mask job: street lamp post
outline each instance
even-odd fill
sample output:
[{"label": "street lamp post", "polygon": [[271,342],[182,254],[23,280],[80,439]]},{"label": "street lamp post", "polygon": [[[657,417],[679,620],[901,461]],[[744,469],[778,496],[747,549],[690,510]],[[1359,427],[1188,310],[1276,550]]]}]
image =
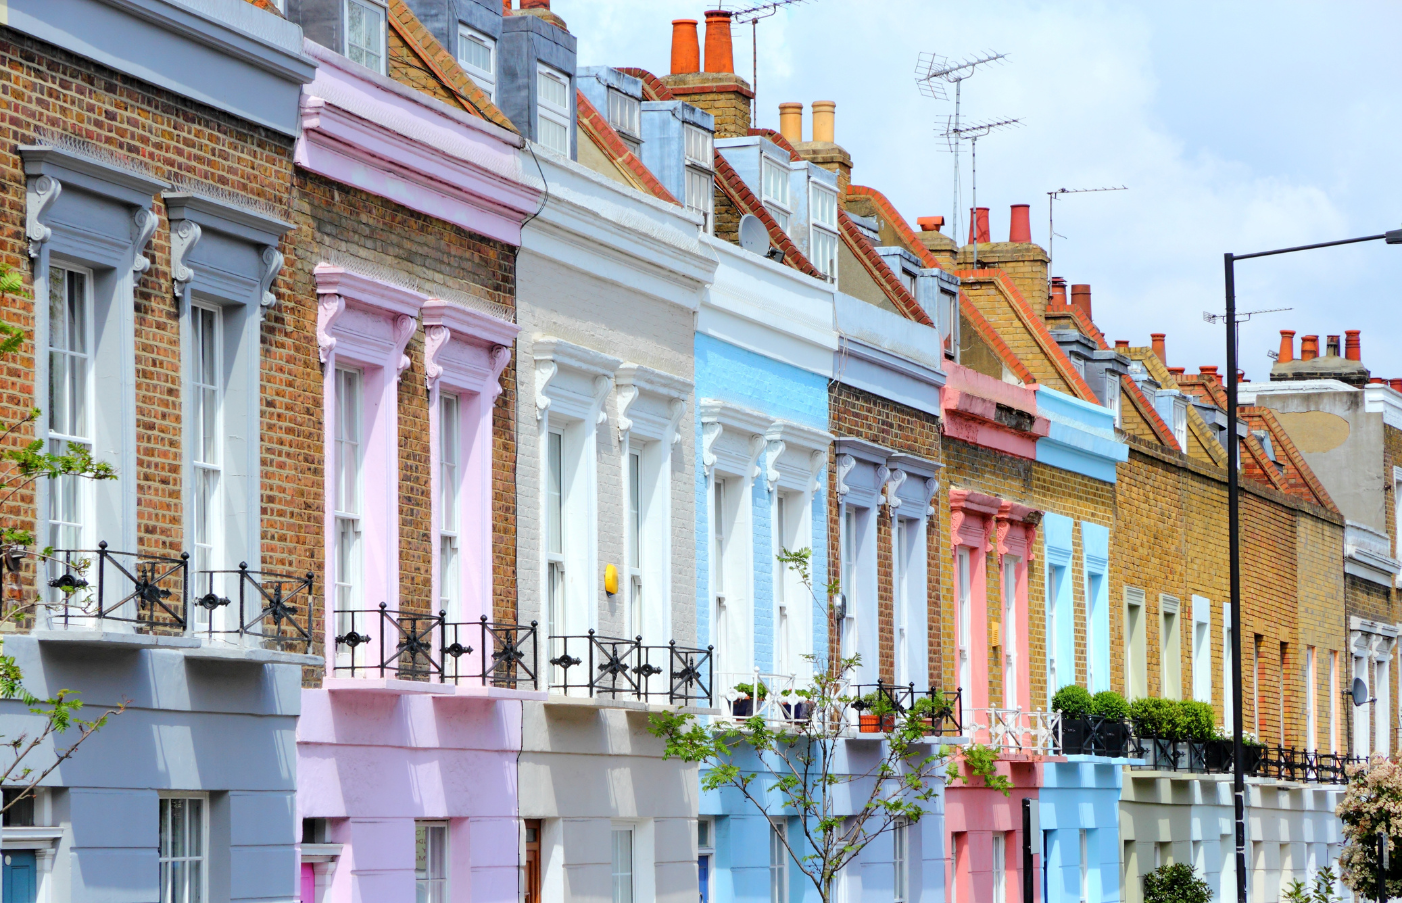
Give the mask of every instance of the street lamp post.
[{"label": "street lamp post", "polygon": [[1241,640],[1239,493],[1237,412],[1238,408],[1237,321],[1234,279],[1234,267],[1236,261],[1383,239],[1388,244],[1402,244],[1402,228],[1375,235],[1239,255],[1224,253],[1225,274],[1227,385],[1227,446],[1230,592],[1233,669],[1233,777],[1237,903],[1247,903],[1247,880],[1245,846],[1245,798],[1244,775]]}]

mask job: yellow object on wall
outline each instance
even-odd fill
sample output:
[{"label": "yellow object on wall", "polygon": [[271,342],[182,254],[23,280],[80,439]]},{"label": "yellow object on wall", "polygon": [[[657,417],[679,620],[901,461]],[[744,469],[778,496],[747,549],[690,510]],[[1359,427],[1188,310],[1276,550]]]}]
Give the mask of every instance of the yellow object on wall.
[{"label": "yellow object on wall", "polygon": [[604,578],[605,582],[605,589],[608,594],[613,595],[617,594],[618,590],[618,570],[614,564],[606,565]]}]

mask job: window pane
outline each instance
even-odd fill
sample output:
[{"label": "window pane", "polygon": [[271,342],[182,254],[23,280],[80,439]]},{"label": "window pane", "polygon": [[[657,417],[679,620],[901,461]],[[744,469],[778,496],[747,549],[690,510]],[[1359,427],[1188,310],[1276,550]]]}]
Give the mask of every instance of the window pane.
[{"label": "window pane", "polygon": [[378,72],[383,72],[384,52],[384,9],[354,0],[348,0],[346,12],[346,32],[347,56],[354,61]]},{"label": "window pane", "polygon": [[440,400],[440,486],[441,526],[443,531],[453,533],[457,531],[458,520],[459,446],[460,431],[459,412],[459,400],[457,396],[445,395]]},{"label": "window pane", "polygon": [[569,132],[567,126],[541,115],[539,119],[539,138],[542,145],[561,154],[567,154],[569,150]]},{"label": "window pane", "polygon": [[460,62],[469,67],[488,72],[494,72],[493,59],[493,50],[486,39],[470,32],[461,32],[460,37],[459,48]]},{"label": "window pane", "polygon": [[539,102],[559,112],[568,112],[567,85],[567,79],[562,76],[541,69],[538,73],[538,84]]},{"label": "window pane", "polygon": [[641,515],[640,482],[641,459],[639,453],[630,453],[629,458],[629,537],[628,560],[630,567],[637,568],[640,563],[640,536],[642,525]]},{"label": "window pane", "polygon": [[550,553],[562,554],[562,502],[562,434],[551,432],[548,436],[547,494],[548,543]]},{"label": "window pane", "polygon": [[608,90],[608,117],[610,126],[619,131],[636,136],[641,136],[640,117],[641,106],[640,101],[613,89]]},{"label": "window pane", "polygon": [[687,124],[684,128],[685,157],[687,161],[701,166],[708,169],[713,166],[713,138],[711,134],[700,128]]},{"label": "window pane", "polygon": [[827,276],[835,276],[837,271],[838,240],[835,234],[815,228],[812,232],[810,245],[811,261],[820,272]]},{"label": "window pane", "polygon": [[612,879],[613,903],[632,903],[633,895],[633,831],[629,829],[614,829],[612,833]]},{"label": "window pane", "polygon": [[763,158],[762,179],[763,200],[772,201],[787,209],[791,209],[789,181],[789,173],[787,169],[766,156]]}]

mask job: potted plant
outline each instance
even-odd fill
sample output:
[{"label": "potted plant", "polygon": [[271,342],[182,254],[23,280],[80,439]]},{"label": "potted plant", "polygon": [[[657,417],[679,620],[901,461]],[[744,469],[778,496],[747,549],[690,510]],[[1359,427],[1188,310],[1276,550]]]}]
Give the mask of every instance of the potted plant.
[{"label": "potted plant", "polygon": [[1057,690],[1052,699],[1052,710],[1061,714],[1061,750],[1063,754],[1076,755],[1084,753],[1094,729],[1090,721],[1092,699],[1091,694],[1082,686],[1075,684],[1069,684]]},{"label": "potted plant", "polygon": [[790,721],[804,721],[812,714],[811,692],[804,689],[786,689],[780,693],[781,705],[786,719]]},{"label": "potted plant", "polygon": [[1267,747],[1253,732],[1243,731],[1243,769],[1245,775],[1256,775],[1266,757]]},{"label": "potted plant", "polygon": [[1129,703],[1118,693],[1110,690],[1106,690],[1097,693],[1092,697],[1090,714],[1095,723],[1095,753],[1113,757],[1125,756],[1129,737],[1129,730],[1127,722],[1130,711]]},{"label": "potted plant", "polygon": [[859,711],[859,730],[863,733],[880,733],[889,732],[895,729],[896,709],[890,697],[885,693],[874,691],[859,698],[853,706]]},{"label": "potted plant", "polygon": [[756,685],[745,683],[736,684],[733,691],[738,695],[731,702],[732,716],[737,717],[751,717],[755,711],[755,698],[762,702],[767,696],[767,686],[761,681]]},{"label": "potted plant", "polygon": [[1130,719],[1138,736],[1149,742],[1145,751],[1151,767],[1158,768],[1176,769],[1179,755],[1176,745],[1181,738],[1180,717],[1180,708],[1177,701],[1154,697],[1143,697],[1130,704]]},{"label": "potted plant", "polygon": [[934,689],[929,696],[920,696],[913,704],[908,714],[911,720],[920,722],[926,736],[941,733],[941,722],[952,717],[954,712],[953,705],[940,690]]}]

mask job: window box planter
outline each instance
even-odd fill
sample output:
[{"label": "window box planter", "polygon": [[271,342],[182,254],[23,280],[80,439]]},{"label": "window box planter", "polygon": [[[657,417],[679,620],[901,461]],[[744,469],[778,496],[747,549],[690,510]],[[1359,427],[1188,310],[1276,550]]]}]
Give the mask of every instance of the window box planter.
[{"label": "window box planter", "polygon": [[859,715],[859,732],[864,733],[887,733],[894,730],[896,725],[896,714],[879,715],[863,713]]},{"label": "window box planter", "polygon": [[1062,739],[1062,753],[1066,755],[1095,755],[1113,757],[1123,757],[1128,754],[1126,750],[1130,737],[1129,725],[1122,721],[1090,715],[1077,718],[1063,718],[1061,723]]},{"label": "window box planter", "polygon": [[732,717],[747,718],[752,716],[754,712],[753,703],[753,697],[745,696],[732,700],[730,704]]}]

